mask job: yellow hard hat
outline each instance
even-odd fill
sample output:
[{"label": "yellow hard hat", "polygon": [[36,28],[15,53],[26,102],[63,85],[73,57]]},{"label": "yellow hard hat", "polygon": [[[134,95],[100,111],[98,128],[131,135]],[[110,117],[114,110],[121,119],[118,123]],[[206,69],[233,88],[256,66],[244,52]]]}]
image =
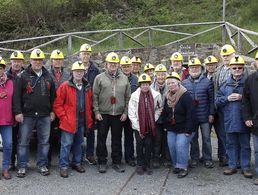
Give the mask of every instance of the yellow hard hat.
[{"label": "yellow hard hat", "polygon": [[170,58],[171,61],[183,61],[183,57],[181,53],[177,52],[176,52],[172,54]]},{"label": "yellow hard hat", "polygon": [[238,55],[237,55],[233,57],[230,61],[229,65],[245,65],[245,63],[244,58]]},{"label": "yellow hard hat", "polygon": [[227,55],[231,55],[231,54],[235,53],[235,50],[232,45],[227,44],[225,45],[221,48],[221,50],[220,55],[223,56]]},{"label": "yellow hard hat", "polygon": [[45,59],[45,55],[43,51],[40,49],[35,49],[31,52],[30,57],[30,59]]},{"label": "yellow hard hat", "polygon": [[181,81],[181,79],[180,75],[176,72],[171,72],[171,73],[167,75],[166,79],[174,78],[180,81]]},{"label": "yellow hard hat", "polygon": [[134,56],[131,58],[131,62],[133,63],[137,63],[141,64],[142,63],[140,57]]},{"label": "yellow hard hat", "polygon": [[3,58],[0,56],[0,65],[2,65],[6,66],[6,64]]},{"label": "yellow hard hat", "polygon": [[23,60],[24,60],[24,56],[22,52],[18,51],[15,51],[11,54],[10,59],[13,60],[15,59],[20,60],[18,59]]},{"label": "yellow hard hat", "polygon": [[258,59],[258,51],[255,56],[255,59]]},{"label": "yellow hard hat", "polygon": [[189,66],[201,66],[202,65],[199,59],[197,58],[193,58],[189,60],[188,65]]},{"label": "yellow hard hat", "polygon": [[204,59],[204,62],[205,64],[218,63],[218,62],[217,58],[211,55],[212,56],[208,56],[208,57]]},{"label": "yellow hard hat", "polygon": [[154,70],[155,69],[154,65],[153,65],[149,63],[147,63],[144,67],[144,72],[146,72],[148,70],[152,70],[153,69]]},{"label": "yellow hard hat", "polygon": [[138,83],[147,82],[151,82],[151,78],[148,74],[144,73],[140,75],[138,79]]},{"label": "yellow hard hat", "polygon": [[77,61],[73,63],[71,71],[72,69],[72,71],[75,70],[85,70],[85,68],[84,64],[80,61]]},{"label": "yellow hard hat", "polygon": [[131,59],[127,56],[123,56],[120,61],[120,65],[131,65]]},{"label": "yellow hard hat", "polygon": [[52,51],[50,58],[51,59],[64,59],[64,57],[63,53],[59,50],[56,50]]},{"label": "yellow hard hat", "polygon": [[161,64],[158,64],[155,69],[155,72],[167,72],[167,67],[166,69],[165,65]]},{"label": "yellow hard hat", "polygon": [[108,62],[115,63],[119,63],[120,62],[118,54],[114,52],[110,52],[112,53],[109,53],[106,57],[105,61]]},{"label": "yellow hard hat", "polygon": [[88,44],[83,44],[82,46],[81,44],[80,51],[81,52],[92,52],[92,49],[90,45]]}]

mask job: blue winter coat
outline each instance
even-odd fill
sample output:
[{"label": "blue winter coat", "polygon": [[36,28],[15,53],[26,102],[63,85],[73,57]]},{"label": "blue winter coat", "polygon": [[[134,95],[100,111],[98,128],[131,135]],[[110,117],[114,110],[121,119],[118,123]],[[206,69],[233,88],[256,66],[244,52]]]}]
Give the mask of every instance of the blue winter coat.
[{"label": "blue winter coat", "polygon": [[217,106],[221,108],[223,110],[224,116],[224,120],[225,132],[228,133],[238,132],[243,133],[247,133],[248,129],[245,125],[242,114],[241,100],[235,101],[232,102],[228,101],[228,96],[232,94],[233,93],[238,93],[242,95],[243,93],[244,82],[246,78],[247,77],[243,77],[238,81],[237,81],[231,76],[224,85],[221,86],[217,93],[215,102]]},{"label": "blue winter coat", "polygon": [[202,74],[201,74],[199,78],[195,80],[190,76],[185,80],[181,83],[187,90],[191,95],[194,101],[195,107],[198,123],[207,123],[209,118],[209,115],[214,115],[215,111],[214,100],[214,90],[213,83],[207,78]]}]

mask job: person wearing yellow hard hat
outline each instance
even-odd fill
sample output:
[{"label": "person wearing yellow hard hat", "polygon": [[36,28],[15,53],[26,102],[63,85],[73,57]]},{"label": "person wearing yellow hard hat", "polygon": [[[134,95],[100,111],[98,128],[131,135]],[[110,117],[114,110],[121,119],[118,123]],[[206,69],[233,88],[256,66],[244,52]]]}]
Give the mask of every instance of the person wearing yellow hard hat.
[{"label": "person wearing yellow hard hat", "polygon": [[152,79],[152,83],[155,79],[155,73],[154,75],[155,71],[155,66],[153,64],[147,63],[146,65],[145,63],[144,69],[144,73],[148,74],[151,78]]},{"label": "person wearing yellow hard hat", "polygon": [[211,133],[210,127],[210,123],[213,123],[214,119],[215,110],[214,103],[214,91],[213,84],[202,72],[202,63],[198,58],[194,58],[189,60],[188,66],[189,72],[189,77],[182,82],[182,84],[191,94],[194,101],[196,117],[196,121],[195,122],[196,126],[196,130],[200,128],[201,129],[202,143],[202,154],[200,157],[199,142],[198,140],[199,134],[197,130],[191,142],[191,150],[190,154],[191,158],[190,167],[194,168],[198,166],[199,159],[202,155],[203,163],[206,168],[213,168],[214,166],[212,159]]},{"label": "person wearing yellow hard hat", "polygon": [[135,56],[134,55],[131,59],[132,65],[132,73],[138,77],[140,76],[141,72],[141,66],[142,62],[140,58],[141,57]]},{"label": "person wearing yellow hard hat", "polygon": [[[6,72],[7,77],[12,80],[15,81],[16,78],[18,74],[19,74],[25,69],[23,68],[24,62],[24,56],[22,52],[18,51],[13,51],[10,57],[11,65],[11,66]],[[17,149],[18,135],[19,125],[15,124],[12,128],[12,137],[13,141],[12,154],[11,170],[15,171],[16,168],[15,167],[17,156]]]},{"label": "person wearing yellow hard hat", "polygon": [[[100,74],[100,71],[97,66],[91,59],[92,51],[92,46],[86,43],[82,45],[81,44],[79,56],[85,67],[85,74],[84,76],[90,84],[92,88],[95,79],[98,74]],[[95,131],[94,131],[97,127],[95,124],[92,128],[92,130],[89,130],[87,133],[86,148],[85,155],[83,152],[83,156],[82,159],[86,161],[91,165],[96,165],[97,163],[94,153],[95,147]]]},{"label": "person wearing yellow hard hat", "polygon": [[[250,128],[251,128],[254,151],[255,155],[254,154],[255,160],[255,165],[256,175],[258,175],[258,117],[257,113],[258,107],[258,101],[257,97],[258,81],[257,77],[258,67],[258,51],[255,56],[256,71],[247,77],[244,87],[243,92],[242,100],[243,112],[242,110],[243,115],[242,116],[246,126]],[[255,185],[258,185],[258,178],[256,178],[254,182]]]},{"label": "person wearing yellow hard hat", "polygon": [[[72,76],[69,80],[64,82],[57,90],[57,95],[54,104],[54,110],[57,115],[60,119],[61,139],[61,145],[59,163],[60,172],[60,176],[65,178],[69,176],[68,171],[69,166],[76,171],[80,173],[85,173],[85,168],[81,164],[81,159],[83,151],[82,145],[84,140],[84,131],[87,131],[87,129],[91,129],[93,124],[92,101],[92,90],[90,84],[84,77],[85,67],[81,61],[77,61],[73,63],[71,70],[72,70]],[[70,165],[69,158],[71,152],[73,156],[73,160]]]},{"label": "person wearing yellow hard hat", "polygon": [[205,75],[208,79],[213,81],[213,77],[215,72],[216,72],[216,68],[218,67],[218,62],[217,58],[211,55],[209,56],[208,57],[204,59],[204,62],[206,70]]},{"label": "person wearing yellow hard hat", "polygon": [[170,72],[173,71],[177,72],[180,76],[182,80],[186,79],[188,76],[188,71],[187,69],[183,67],[183,56],[180,52],[176,52],[172,54],[170,58],[171,64],[170,68]]},{"label": "person wearing yellow hard hat", "polygon": [[98,75],[95,79],[93,87],[93,103],[95,118],[98,124],[97,149],[98,163],[99,165],[97,170],[101,173],[106,173],[107,169],[107,152],[106,141],[109,129],[111,129],[112,151],[112,160],[113,164],[112,167],[115,171],[120,172],[124,172],[125,170],[121,163],[122,157],[122,148],[121,144],[122,132],[122,123],[127,119],[128,107],[128,103],[131,95],[130,84],[128,78],[122,72],[119,68],[119,64],[120,60],[118,54],[114,52],[111,52],[107,54],[105,61],[106,61],[106,71]]},{"label": "person wearing yellow hard hat", "polygon": [[179,74],[175,72],[171,72],[167,77],[166,83],[168,88],[168,91],[165,99],[164,106],[161,117],[163,118],[164,127],[167,131],[167,140],[171,158],[173,165],[173,173],[177,175],[178,178],[182,178],[188,175],[189,148],[192,137],[194,134],[195,124],[194,126],[195,116],[194,109],[193,100],[190,94],[187,90],[181,83],[181,78]]},{"label": "person wearing yellow hard hat", "polygon": [[[171,161],[166,139],[167,136],[162,123],[161,118],[157,121],[157,135],[154,140],[154,153],[152,163],[153,168],[158,168],[162,165],[161,164],[167,167],[171,166]],[[151,88],[157,91],[161,94],[162,98],[162,100],[164,100],[167,92],[167,88],[166,83],[165,84],[167,74],[167,70],[166,66],[162,64],[158,64],[155,68],[155,81],[151,84]]]},{"label": "person wearing yellow hard hat", "polygon": [[6,64],[3,58],[0,55],[0,106],[1,110],[0,115],[0,133],[2,140],[3,152],[2,161],[3,159],[2,168],[2,175],[5,180],[11,179],[11,174],[9,170],[9,169],[11,165],[12,143],[12,127],[14,124],[12,109],[12,101],[14,88],[12,80],[8,78],[7,74],[5,72]]},{"label": "person wearing yellow hard hat", "polygon": [[152,81],[148,74],[145,73],[140,75],[138,79],[139,87],[131,96],[129,103],[128,115],[132,123],[132,127],[135,131],[136,142],[137,152],[137,166],[136,170],[137,174],[142,175],[146,172],[150,176],[153,172],[150,163],[151,159],[153,140],[157,134],[156,129],[156,123],[155,123],[158,119],[161,113],[162,109],[162,101],[160,93],[154,90],[150,86]]},{"label": "person wearing yellow hard hat", "polygon": [[15,84],[14,96],[13,101],[13,111],[15,115],[15,120],[20,123],[19,132],[18,151],[17,149],[18,160],[17,164],[18,168],[17,175],[19,177],[25,177],[27,172],[27,166],[28,162],[30,135],[35,128],[37,132],[37,137],[39,145],[38,150],[37,164],[38,170],[41,175],[46,176],[50,174],[48,167],[48,160],[49,142],[51,120],[52,121],[56,118],[52,108],[55,96],[55,88],[54,83],[49,73],[43,65],[44,61],[45,55],[43,51],[39,49],[35,49],[31,52],[30,59],[30,64],[17,78]]},{"label": "person wearing yellow hard hat", "polygon": [[[131,123],[129,118],[128,117],[124,123],[123,122],[124,134],[124,155],[125,161],[128,165],[133,167],[137,165],[136,164],[134,158],[134,141],[133,130],[131,126]],[[136,75],[132,74],[132,63],[131,59],[127,56],[123,56],[120,61],[120,66],[123,73],[127,76],[130,83],[131,89],[131,93],[133,93],[138,87],[138,79]]]},{"label": "person wearing yellow hard hat", "polygon": [[250,129],[246,125],[243,119],[242,110],[242,99],[243,95],[244,85],[246,78],[244,74],[244,68],[245,62],[242,56],[236,55],[231,58],[229,65],[231,73],[225,84],[220,88],[217,94],[216,99],[216,105],[223,110],[224,118],[224,124],[226,136],[226,143],[228,147],[226,147],[226,152],[228,156],[228,167],[223,171],[224,175],[232,175],[237,173],[237,169],[238,157],[240,154],[240,162],[242,173],[246,178],[252,178],[253,176],[252,172],[250,168],[251,160],[250,134]]}]

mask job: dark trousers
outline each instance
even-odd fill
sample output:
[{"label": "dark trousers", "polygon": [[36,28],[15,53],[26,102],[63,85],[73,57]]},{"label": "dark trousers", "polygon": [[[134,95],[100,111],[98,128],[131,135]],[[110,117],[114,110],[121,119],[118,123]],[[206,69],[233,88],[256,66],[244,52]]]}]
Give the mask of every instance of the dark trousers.
[{"label": "dark trousers", "polygon": [[114,165],[115,164],[119,164],[121,163],[122,155],[122,146],[121,142],[122,132],[122,123],[120,120],[121,115],[114,116],[105,114],[102,114],[103,121],[98,121],[97,144],[97,148],[96,152],[98,159],[98,163],[101,164],[106,164],[107,162],[107,158],[108,154],[106,145],[106,141],[109,130],[110,126],[111,128],[111,148],[112,152],[111,153],[111,157]]},{"label": "dark trousers", "polygon": [[15,166],[16,161],[17,157],[17,152],[18,138],[19,124],[16,124],[16,126],[13,126],[12,129],[12,140],[13,144],[12,149],[11,162],[12,166]]},{"label": "dark trousers", "polygon": [[94,152],[95,138],[95,133],[94,129],[92,129],[88,132],[87,137],[87,141],[86,145],[87,143],[86,150],[86,157],[94,156]]},{"label": "dark trousers", "polygon": [[162,124],[158,124],[157,127],[156,135],[154,139],[154,158],[156,159],[160,159],[170,161],[170,155],[168,146],[167,141],[167,131],[165,131],[163,126]]},{"label": "dark trousers", "polygon": [[125,160],[128,161],[129,159],[133,159],[134,157],[134,141],[133,130],[131,126],[131,123],[128,117],[127,119],[124,123],[123,121],[124,135],[124,153],[125,151],[124,156]]},{"label": "dark trousers", "polygon": [[150,169],[150,164],[151,156],[153,141],[153,137],[149,135],[147,135],[143,138],[140,137],[139,131],[135,130],[136,145],[137,157],[137,165],[140,166],[149,167]]},{"label": "dark trousers", "polygon": [[49,146],[48,160],[49,166],[51,163],[52,159],[52,155],[54,147],[56,147],[57,151],[60,151],[60,144],[61,146],[60,142],[61,132],[58,126],[59,126],[59,120],[57,117],[55,120],[51,122],[51,128],[49,140],[50,148]]},{"label": "dark trousers", "polygon": [[226,149],[226,135],[224,125],[224,117],[223,110],[221,109],[218,110],[218,114],[215,118],[214,124],[215,130],[217,136],[218,142],[218,156],[219,160],[223,160],[223,159],[227,158]]}]

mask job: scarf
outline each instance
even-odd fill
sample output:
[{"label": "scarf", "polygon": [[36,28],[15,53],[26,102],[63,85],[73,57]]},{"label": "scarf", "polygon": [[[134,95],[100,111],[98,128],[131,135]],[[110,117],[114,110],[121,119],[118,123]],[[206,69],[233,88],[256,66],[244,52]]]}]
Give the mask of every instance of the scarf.
[{"label": "scarf", "polygon": [[180,85],[180,86],[179,90],[175,93],[174,93],[170,91],[167,92],[167,103],[169,107],[170,107],[174,110],[176,105],[180,98],[187,90],[184,86]]},{"label": "scarf", "polygon": [[5,86],[5,85],[7,81],[7,76],[4,72],[0,77],[0,86]]},{"label": "scarf", "polygon": [[151,91],[150,91],[146,93],[140,92],[139,102],[138,109],[139,123],[140,129],[140,133],[143,135],[150,134],[153,136],[157,135],[156,134],[155,116],[154,107],[154,100]]}]

